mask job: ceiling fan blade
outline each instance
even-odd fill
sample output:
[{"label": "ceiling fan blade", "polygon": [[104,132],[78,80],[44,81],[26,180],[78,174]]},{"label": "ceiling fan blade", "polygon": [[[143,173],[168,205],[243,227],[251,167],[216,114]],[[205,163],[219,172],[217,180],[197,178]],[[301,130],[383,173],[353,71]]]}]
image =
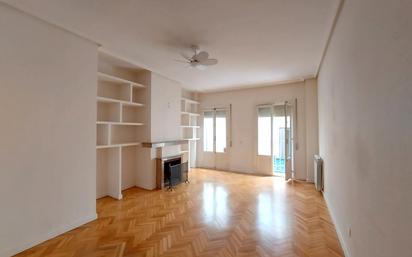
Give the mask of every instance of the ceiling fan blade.
[{"label": "ceiling fan blade", "polygon": [[199,52],[196,56],[195,54],[194,59],[198,61],[199,62],[201,62],[208,59],[209,55],[207,52],[203,51],[201,52]]},{"label": "ceiling fan blade", "polygon": [[203,61],[200,61],[199,63],[200,65],[204,65],[208,66],[211,65],[215,65],[219,62],[218,61],[217,59],[207,59]]},{"label": "ceiling fan blade", "polygon": [[187,63],[185,64],[190,63],[188,61],[184,60],[173,59],[173,61],[174,61],[182,63]]},{"label": "ceiling fan blade", "polygon": [[191,61],[192,58],[187,56],[186,54],[182,53],[180,53],[181,56],[188,61]]}]

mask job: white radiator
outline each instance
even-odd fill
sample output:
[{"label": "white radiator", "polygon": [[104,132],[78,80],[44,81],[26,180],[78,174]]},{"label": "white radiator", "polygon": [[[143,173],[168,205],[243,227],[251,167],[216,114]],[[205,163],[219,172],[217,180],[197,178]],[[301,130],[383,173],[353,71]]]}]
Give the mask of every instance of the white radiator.
[{"label": "white radiator", "polygon": [[319,155],[314,155],[314,178],[315,186],[317,191],[323,191],[323,161]]}]

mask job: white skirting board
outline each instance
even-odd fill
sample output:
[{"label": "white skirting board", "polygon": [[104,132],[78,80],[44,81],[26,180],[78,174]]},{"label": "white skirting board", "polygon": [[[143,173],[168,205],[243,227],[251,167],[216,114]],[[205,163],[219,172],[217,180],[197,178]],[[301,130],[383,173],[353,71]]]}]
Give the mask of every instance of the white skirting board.
[{"label": "white skirting board", "polygon": [[324,193],[322,192],[323,197],[326,203],[327,207],[328,210],[335,228],[340,243],[345,256],[346,257],[351,257],[351,256],[347,247],[345,243],[342,231],[340,231],[339,226],[338,228],[337,224],[334,213],[333,213],[331,208],[329,207],[331,206],[329,203],[328,199]]},{"label": "white skirting board", "polygon": [[32,238],[26,242],[22,242],[18,245],[14,247],[0,252],[0,257],[8,257],[14,255],[23,251],[55,237],[78,227],[85,224],[97,219],[97,215],[95,212],[95,214],[85,217],[74,222],[66,226],[64,226],[54,230],[42,235],[40,235],[36,238]]}]

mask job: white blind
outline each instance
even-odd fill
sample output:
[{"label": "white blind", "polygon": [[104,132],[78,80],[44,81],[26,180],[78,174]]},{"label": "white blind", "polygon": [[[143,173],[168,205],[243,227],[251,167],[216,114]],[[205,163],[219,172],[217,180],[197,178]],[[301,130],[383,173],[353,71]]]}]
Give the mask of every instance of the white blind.
[{"label": "white blind", "polygon": [[261,117],[271,117],[272,113],[272,107],[270,106],[261,106],[257,107],[258,109],[258,116]]},{"label": "white blind", "polygon": [[214,111],[205,111],[203,115],[204,115],[204,118],[213,118],[214,116]]},{"label": "white blind", "polygon": [[216,113],[216,118],[226,118],[226,114],[227,112],[223,110],[217,110]]}]

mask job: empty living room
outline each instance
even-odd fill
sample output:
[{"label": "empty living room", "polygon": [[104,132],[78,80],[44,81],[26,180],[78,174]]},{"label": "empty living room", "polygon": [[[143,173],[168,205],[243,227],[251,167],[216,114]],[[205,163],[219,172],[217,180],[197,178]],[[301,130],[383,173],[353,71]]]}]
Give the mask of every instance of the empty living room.
[{"label": "empty living room", "polygon": [[385,257],[412,257],[412,164],[408,159],[412,157],[412,0],[207,0],[0,0],[0,257]]}]

